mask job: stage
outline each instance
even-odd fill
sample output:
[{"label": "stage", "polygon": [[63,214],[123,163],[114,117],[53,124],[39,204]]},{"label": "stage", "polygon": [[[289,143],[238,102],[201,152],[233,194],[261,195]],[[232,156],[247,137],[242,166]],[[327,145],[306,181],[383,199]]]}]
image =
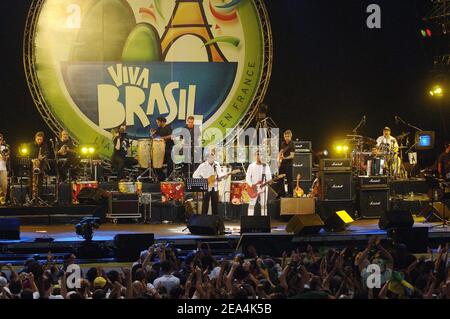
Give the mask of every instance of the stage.
[{"label": "stage", "polygon": [[[0,240],[0,263],[10,262],[16,265],[22,264],[27,258],[33,257],[44,261],[49,250],[60,259],[65,254],[73,252],[86,263],[129,261],[137,259],[140,251],[146,249],[146,245],[129,242],[129,251],[126,257],[118,258],[115,237],[121,234],[153,234],[155,243],[170,244],[179,249],[180,255],[186,255],[197,248],[200,243],[208,243],[214,251],[217,256],[230,256],[236,252],[241,252],[245,254],[248,246],[253,244],[259,253],[278,256],[284,251],[290,251],[296,248],[304,248],[309,244],[319,250],[329,247],[337,248],[346,246],[365,247],[370,236],[377,235],[388,244],[388,232],[379,229],[377,219],[355,220],[344,232],[328,232],[322,229],[318,234],[305,236],[286,233],[286,222],[272,221],[271,233],[264,233],[240,234],[240,225],[236,222],[225,222],[226,233],[222,236],[200,236],[191,234],[184,223],[150,224],[102,224],[99,229],[95,230],[92,244],[86,244],[82,238],[76,235],[74,225],[21,226],[20,240]],[[413,230],[428,228],[428,241],[417,243],[414,238],[408,238],[412,250],[416,253],[425,253],[424,248],[428,246],[435,248],[450,241],[450,228],[437,227],[437,224],[425,223],[424,218],[416,217]]]}]

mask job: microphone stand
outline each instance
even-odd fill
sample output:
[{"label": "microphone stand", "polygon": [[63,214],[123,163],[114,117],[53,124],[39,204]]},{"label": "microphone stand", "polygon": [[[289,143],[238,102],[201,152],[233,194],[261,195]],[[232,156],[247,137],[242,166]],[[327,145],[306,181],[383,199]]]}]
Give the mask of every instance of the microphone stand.
[{"label": "microphone stand", "polygon": [[357,130],[365,123],[365,117],[363,117],[357,125],[352,131],[352,133],[356,135],[357,134]]},{"label": "microphone stand", "polygon": [[395,117],[399,120],[398,121],[407,126],[411,128],[420,132],[422,132],[424,131],[420,128],[408,123],[401,118],[402,117],[397,116]]}]

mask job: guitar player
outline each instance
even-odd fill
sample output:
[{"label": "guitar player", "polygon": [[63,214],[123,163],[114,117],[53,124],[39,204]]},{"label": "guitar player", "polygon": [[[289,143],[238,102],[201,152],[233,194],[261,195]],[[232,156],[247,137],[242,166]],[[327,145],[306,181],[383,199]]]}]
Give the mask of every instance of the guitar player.
[{"label": "guitar player", "polygon": [[267,216],[267,212],[268,190],[267,186],[262,189],[258,185],[266,183],[272,180],[272,176],[270,166],[265,163],[262,163],[260,153],[258,150],[256,153],[256,162],[251,163],[248,168],[246,176],[246,181],[252,188],[256,188],[259,195],[254,198],[250,199],[248,210],[248,216],[254,216],[254,209],[259,197],[261,207],[261,216]]},{"label": "guitar player", "polygon": [[[295,147],[292,141],[292,131],[286,130],[283,135],[284,139],[281,145],[281,149],[279,155],[279,174],[286,174],[286,179],[288,186],[288,190],[287,197],[293,197],[293,161],[295,153]],[[283,186],[279,193],[281,197],[286,197],[284,185],[283,182]]]},{"label": "guitar player", "polygon": [[211,149],[207,155],[206,161],[199,165],[199,166],[195,171],[192,178],[202,178],[211,180],[210,177],[215,176],[215,177],[211,183],[208,183],[208,192],[204,193],[202,207],[202,214],[207,215],[208,213],[210,200],[211,200],[212,214],[217,216],[218,212],[218,204],[219,200],[218,185],[219,180],[224,176],[219,163],[215,159],[215,149]]}]

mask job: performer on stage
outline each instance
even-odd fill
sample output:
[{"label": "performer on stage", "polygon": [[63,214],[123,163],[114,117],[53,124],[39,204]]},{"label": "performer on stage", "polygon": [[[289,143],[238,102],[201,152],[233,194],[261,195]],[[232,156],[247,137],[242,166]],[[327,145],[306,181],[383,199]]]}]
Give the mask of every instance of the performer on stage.
[{"label": "performer on stage", "polygon": [[0,133],[0,205],[5,205],[6,201],[6,198],[8,190],[8,163],[10,156],[10,150],[8,145],[7,145],[5,140],[3,134]]},{"label": "performer on stage", "polygon": [[75,150],[75,147],[67,131],[63,130],[60,134],[60,136],[55,146],[57,163],[57,167],[60,181],[64,182],[67,178],[70,168],[75,166],[77,163],[77,154]]},{"label": "performer on stage", "polygon": [[199,125],[195,125],[195,120],[194,116],[189,116],[187,120],[185,128],[189,130],[190,136],[190,144],[184,146],[190,150],[190,162],[185,164],[184,172],[186,176],[189,176],[194,171],[195,171],[198,165],[195,162],[196,153],[197,154],[201,155],[201,133]]},{"label": "performer on stage", "polygon": [[377,138],[376,143],[377,141],[377,146],[381,153],[387,154],[398,153],[399,148],[397,140],[392,136],[391,135],[391,130],[388,126],[383,129],[383,135]]},{"label": "performer on stage", "polygon": [[218,181],[223,175],[220,165],[215,159],[215,149],[211,149],[207,156],[207,160],[201,164],[199,166],[193,174],[193,178],[203,178],[211,180],[211,177],[214,177],[213,182],[208,184],[208,192],[204,193],[202,208],[202,214],[207,216],[208,212],[210,199],[211,200],[212,214],[217,216],[218,212],[218,203],[219,199],[218,186]]},{"label": "performer on stage", "polygon": [[248,216],[254,216],[254,209],[259,197],[261,207],[261,215],[266,217],[267,213],[268,190],[267,185],[264,189],[260,189],[259,185],[268,181],[272,180],[272,176],[270,166],[265,163],[262,163],[260,153],[258,150],[256,153],[256,162],[251,163],[248,168],[246,176],[246,180],[247,184],[254,188],[256,188],[259,194],[256,198],[250,200],[248,211]]},{"label": "performer on stage", "polygon": [[391,130],[388,126],[383,129],[383,135],[377,138],[376,143],[377,141],[377,146],[378,150],[381,155],[387,156],[387,167],[391,175],[397,176],[400,172],[401,165],[401,161],[398,155],[399,147],[398,143],[395,137],[391,136]]},{"label": "performer on stage", "polygon": [[450,181],[450,142],[449,142],[445,144],[445,148],[444,152],[440,154],[438,161],[438,171],[439,177],[445,179],[449,179]]},{"label": "performer on stage", "polygon": [[[281,143],[281,148],[279,156],[280,156],[279,161],[280,159],[279,174],[286,174],[286,180],[288,184],[288,192],[287,196],[292,198],[293,194],[293,161],[295,153],[295,147],[292,141],[292,133],[289,129],[284,132],[284,139],[282,145]],[[284,186],[281,190],[281,193],[285,193]]]},{"label": "performer on stage", "polygon": [[38,159],[42,162],[48,159],[49,154],[49,150],[46,142],[45,141],[45,133],[43,132],[38,132],[35,134],[35,138],[34,143],[31,143],[30,148],[30,158],[33,159]]},{"label": "performer on stage", "polygon": [[125,168],[129,168],[135,165],[137,165],[138,161],[131,157],[127,157],[128,151],[131,144],[127,136],[126,129],[126,125],[121,125],[118,131],[113,138],[114,151],[112,157],[112,166],[116,169],[117,173],[117,177],[118,181],[123,180],[125,176],[124,171],[125,173]]},{"label": "performer on stage", "polygon": [[33,201],[35,202],[38,200],[43,181],[44,171],[49,169],[48,161],[49,151],[47,145],[45,142],[45,136],[44,132],[37,132],[35,135],[35,140],[30,146],[30,156],[32,163],[32,170],[31,174],[32,178],[32,186],[31,192]]},{"label": "performer on stage", "polygon": [[156,121],[157,123],[158,129],[154,130],[153,128],[151,131],[152,138],[160,138],[165,141],[164,164],[168,165],[167,166],[167,176],[164,176],[163,169],[157,170],[159,180],[161,181],[165,179],[170,176],[173,170],[172,149],[174,145],[172,138],[172,131],[173,131],[171,126],[167,124],[166,118],[162,117],[158,117]]}]

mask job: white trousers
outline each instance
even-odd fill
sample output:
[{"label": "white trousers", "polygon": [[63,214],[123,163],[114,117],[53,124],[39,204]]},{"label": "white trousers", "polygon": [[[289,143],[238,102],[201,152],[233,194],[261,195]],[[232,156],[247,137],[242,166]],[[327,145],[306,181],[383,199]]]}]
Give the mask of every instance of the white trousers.
[{"label": "white trousers", "polygon": [[264,191],[257,196],[256,198],[252,199],[250,199],[249,203],[248,212],[248,216],[254,216],[254,212],[255,206],[259,199],[259,202],[261,206],[261,216],[267,216],[267,208],[268,190],[266,186],[265,191]]},{"label": "white trousers", "polygon": [[7,171],[2,171],[4,170],[0,171],[0,197],[6,197],[7,192],[8,188],[8,182],[7,175]]}]

